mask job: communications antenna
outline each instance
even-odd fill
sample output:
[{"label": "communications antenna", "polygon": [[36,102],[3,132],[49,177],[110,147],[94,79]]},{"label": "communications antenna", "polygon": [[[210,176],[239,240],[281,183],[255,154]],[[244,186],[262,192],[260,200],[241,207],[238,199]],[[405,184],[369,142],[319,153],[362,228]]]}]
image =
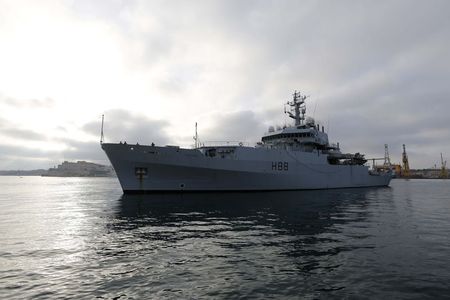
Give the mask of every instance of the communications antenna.
[{"label": "communications antenna", "polygon": [[446,168],[446,162],[448,162],[443,160],[443,156],[441,152],[441,167],[440,178],[444,179],[448,178],[448,172]]},{"label": "communications antenna", "polygon": [[402,173],[403,177],[409,177],[410,175],[410,170],[409,166],[408,157],[406,151],[405,144],[403,144],[403,151],[402,155],[403,169]]},{"label": "communications antenna", "polygon": [[310,96],[301,95],[301,93],[296,91],[295,91],[293,95],[293,100],[289,102],[288,100],[287,105],[291,106],[291,111],[285,111],[288,115],[289,117],[294,119],[295,121],[295,126],[301,125],[303,124],[305,119],[306,109],[305,99],[309,97]]}]

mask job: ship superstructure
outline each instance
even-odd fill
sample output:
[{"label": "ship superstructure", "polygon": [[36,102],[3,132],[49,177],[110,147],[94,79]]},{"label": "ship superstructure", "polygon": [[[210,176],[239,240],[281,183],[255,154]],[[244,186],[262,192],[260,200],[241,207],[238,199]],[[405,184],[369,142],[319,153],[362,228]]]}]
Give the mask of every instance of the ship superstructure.
[{"label": "ship superstructure", "polygon": [[358,153],[354,154],[344,154],[340,152],[339,144],[329,144],[328,135],[320,124],[316,124],[314,119],[306,116],[306,108],[305,101],[306,97],[299,92],[295,91],[293,95],[293,100],[287,103],[291,107],[291,111],[285,112],[295,121],[294,126],[285,126],[276,130],[272,125],[267,132],[262,138],[262,142],[258,145],[272,149],[284,149],[293,151],[312,152],[322,155],[324,154],[328,155],[328,163],[334,165],[340,164],[355,165],[364,165],[367,161],[364,156]]},{"label": "ship superstructure", "polygon": [[316,124],[315,120],[306,116],[306,96],[296,91],[293,95],[293,100],[287,103],[291,110],[286,112],[294,121],[294,125],[278,128],[270,127],[259,143],[252,147],[245,146],[241,143],[206,146],[198,144],[198,135],[195,136],[196,148],[190,149],[171,146],[133,145],[118,143],[102,143],[102,147],[113,165],[125,193],[133,193],[161,191],[244,191],[316,189],[385,186],[389,184],[391,177],[390,171],[370,171],[363,154],[342,153],[338,144],[330,144],[323,126]]}]

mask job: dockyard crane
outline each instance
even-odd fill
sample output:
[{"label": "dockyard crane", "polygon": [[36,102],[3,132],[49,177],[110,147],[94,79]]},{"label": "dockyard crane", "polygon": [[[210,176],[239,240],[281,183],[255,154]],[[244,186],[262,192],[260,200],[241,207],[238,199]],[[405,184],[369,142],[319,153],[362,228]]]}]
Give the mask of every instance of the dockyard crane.
[{"label": "dockyard crane", "polygon": [[389,144],[385,144],[385,150],[384,163],[384,167],[387,169],[391,169],[391,163],[389,154],[388,145]]},{"label": "dockyard crane", "polygon": [[446,162],[448,162],[443,160],[443,156],[441,152],[441,167],[440,178],[444,179],[448,178],[448,172],[446,168]]},{"label": "dockyard crane", "polygon": [[410,170],[409,166],[408,157],[406,151],[405,144],[403,144],[403,148],[402,159],[403,165],[402,176],[405,177],[409,177],[410,175]]}]

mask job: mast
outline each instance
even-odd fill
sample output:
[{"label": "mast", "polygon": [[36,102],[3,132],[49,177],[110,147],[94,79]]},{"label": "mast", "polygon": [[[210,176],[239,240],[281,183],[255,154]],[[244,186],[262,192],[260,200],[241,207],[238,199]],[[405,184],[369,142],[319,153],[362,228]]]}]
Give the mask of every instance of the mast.
[{"label": "mast", "polygon": [[197,125],[197,121],[195,124],[195,136],[193,138],[195,142],[194,146],[196,150],[198,147],[198,138]]},{"label": "mast", "polygon": [[104,139],[104,135],[103,131],[104,125],[104,114],[102,114],[102,120],[101,129],[101,133],[100,144],[102,144]]},{"label": "mast", "polygon": [[289,102],[288,100],[287,104],[291,107],[291,111],[286,112],[289,116],[289,117],[294,119],[295,120],[295,124],[296,126],[304,124],[306,109],[305,99],[310,96],[307,96],[303,95],[302,96],[300,92],[295,91],[293,95],[293,100]]}]

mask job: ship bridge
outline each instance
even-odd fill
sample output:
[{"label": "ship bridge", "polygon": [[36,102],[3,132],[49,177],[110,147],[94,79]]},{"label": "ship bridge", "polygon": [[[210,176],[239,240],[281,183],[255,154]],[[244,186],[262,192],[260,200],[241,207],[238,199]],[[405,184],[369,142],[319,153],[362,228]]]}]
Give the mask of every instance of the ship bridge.
[{"label": "ship bridge", "polygon": [[269,128],[269,132],[262,137],[262,142],[265,144],[270,144],[272,145],[280,143],[287,143],[310,144],[314,144],[320,147],[325,147],[329,144],[328,141],[328,136],[325,132],[321,131],[314,127],[303,127],[299,126],[297,127],[291,126],[275,131],[276,130],[271,131]]},{"label": "ship bridge", "polygon": [[305,117],[306,111],[305,99],[308,97],[303,95],[296,91],[293,95],[293,100],[287,103],[291,108],[291,111],[284,112],[291,118],[295,120],[294,126],[285,126],[276,130],[275,130],[273,126],[269,127],[269,131],[262,138],[262,143],[272,147],[286,144],[295,145],[308,145],[318,149],[325,149],[329,147],[328,136],[324,131],[324,127],[317,124],[313,118]]}]

